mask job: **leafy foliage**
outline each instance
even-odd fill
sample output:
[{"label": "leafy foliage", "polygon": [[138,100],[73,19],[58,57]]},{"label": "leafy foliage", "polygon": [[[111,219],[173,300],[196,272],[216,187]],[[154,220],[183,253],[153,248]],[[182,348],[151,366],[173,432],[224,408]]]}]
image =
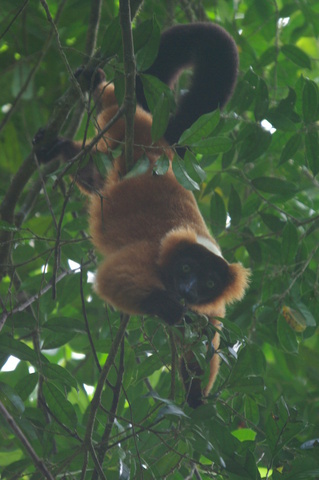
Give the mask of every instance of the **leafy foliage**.
[{"label": "leafy foliage", "polygon": [[[159,32],[174,21],[180,23],[203,19],[220,23],[235,37],[240,54],[240,71],[236,91],[227,109],[200,118],[181,138],[181,144],[191,147],[184,163],[176,159],[174,170],[183,186],[194,190],[203,214],[229,261],[240,261],[253,270],[251,288],[243,301],[229,309],[222,330],[221,371],[207,404],[193,411],[185,405],[183,390],[177,373],[175,349],[192,348],[201,365],[207,367],[205,320],[194,317],[192,325],[186,324],[182,347],[173,340],[181,336],[178,327],[170,329],[158,319],[133,317],[128,320],[102,303],[92,290],[92,276],[97,262],[87,234],[86,201],[66,177],[59,181],[63,168],[53,165],[39,168],[30,154],[33,134],[52,117],[53,108],[62,109],[64,92],[70,87],[69,72],[87,61],[93,50],[91,39],[96,32],[108,77],[115,81],[118,98],[124,98],[123,68],[117,2],[103,1],[100,26],[94,23],[95,2],[49,2],[49,8],[57,27],[59,39],[48,20],[44,1],[20,3],[2,0],[0,31],[1,104],[0,127],[1,256],[3,277],[0,286],[1,303],[0,368],[13,356],[20,361],[12,371],[0,370],[0,470],[2,479],[70,478],[145,479],[183,479],[187,478],[300,480],[319,478],[318,443],[318,382],[319,344],[317,332],[318,312],[319,197],[318,190],[319,154],[318,123],[319,119],[318,64],[319,3],[314,0],[302,2],[260,0],[172,2],[146,0],[135,21],[135,46],[137,62],[154,116],[153,138],[160,138],[174,104],[171,94],[144,72],[156,54]],[[70,115],[51,126],[69,135],[76,130],[79,139],[94,130],[86,117],[79,127],[82,109],[76,104]],[[156,167],[157,174],[164,174],[168,166],[162,157]],[[188,86],[184,75],[177,84],[176,93]]]}]

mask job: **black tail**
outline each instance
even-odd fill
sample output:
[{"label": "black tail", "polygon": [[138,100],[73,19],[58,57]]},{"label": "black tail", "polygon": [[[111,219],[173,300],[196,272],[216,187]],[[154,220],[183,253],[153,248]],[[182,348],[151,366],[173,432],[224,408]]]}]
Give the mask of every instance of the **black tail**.
[{"label": "black tail", "polygon": [[[202,115],[224,106],[232,94],[236,82],[238,66],[238,55],[235,42],[227,32],[216,24],[206,23],[195,23],[184,25],[178,25],[169,29],[162,34],[158,55],[155,61],[146,73],[153,75],[172,87],[182,70],[191,67],[193,71],[192,81],[188,92],[180,98],[175,115],[171,118],[164,136],[170,145],[176,143],[184,131],[196,120]],[[144,95],[141,80],[137,77],[137,87],[136,91],[138,103],[148,110],[147,104]]]}]

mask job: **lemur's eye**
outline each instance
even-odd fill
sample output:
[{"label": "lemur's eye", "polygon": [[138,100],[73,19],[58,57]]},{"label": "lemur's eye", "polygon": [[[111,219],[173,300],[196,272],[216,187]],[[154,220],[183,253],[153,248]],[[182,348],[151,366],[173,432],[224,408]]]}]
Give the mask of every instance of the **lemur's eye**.
[{"label": "lemur's eye", "polygon": [[191,269],[190,267],[191,266],[187,264],[183,264],[182,267],[182,272],[185,273],[189,273]]},{"label": "lemur's eye", "polygon": [[208,280],[206,284],[206,286],[210,289],[214,288],[215,284],[216,283],[212,280]]}]

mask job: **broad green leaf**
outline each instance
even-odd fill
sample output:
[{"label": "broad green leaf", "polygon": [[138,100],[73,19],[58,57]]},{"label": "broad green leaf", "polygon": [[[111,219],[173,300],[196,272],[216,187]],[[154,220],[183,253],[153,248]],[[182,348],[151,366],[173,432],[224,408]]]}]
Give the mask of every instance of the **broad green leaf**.
[{"label": "broad green leaf", "polygon": [[305,134],[305,139],[306,155],[309,166],[309,167],[315,176],[319,171],[319,147],[318,132],[313,130],[314,131],[310,131]]},{"label": "broad green leaf", "polygon": [[285,225],[285,222],[278,217],[278,216],[261,212],[259,214],[262,219],[264,223],[271,231],[276,232],[281,232]]},{"label": "broad green leaf", "polygon": [[211,134],[218,124],[220,119],[220,113],[219,109],[214,111],[203,115],[194,122],[191,127],[186,130],[181,136],[177,144],[184,145],[191,145],[206,137]]},{"label": "broad green leaf", "polygon": [[0,382],[0,399],[1,401],[12,414],[16,414],[20,415],[24,412],[25,408],[23,400],[21,398],[13,388],[7,384]]},{"label": "broad green leaf", "polygon": [[244,402],[244,407],[245,417],[251,422],[255,425],[258,425],[260,417],[259,412],[259,407],[257,403],[255,398],[250,396],[246,396]]},{"label": "broad green leaf", "polygon": [[39,377],[38,373],[33,373],[29,374],[25,377],[18,381],[18,382],[15,386],[16,391],[21,398],[25,401],[33,391],[36,387],[39,379]]},{"label": "broad green leaf", "polygon": [[162,93],[159,98],[157,102],[153,111],[153,117],[151,130],[152,140],[155,142],[161,138],[164,134],[166,130],[168,124],[170,112],[170,103],[169,98]]},{"label": "broad green leaf", "polygon": [[98,152],[97,151],[93,157],[94,161],[94,162],[99,172],[103,177],[107,176],[108,172],[110,172],[113,167],[112,162],[112,161],[108,155],[104,153]]},{"label": "broad green leaf", "polygon": [[275,177],[258,177],[251,181],[252,184],[256,189],[267,193],[283,195],[291,195],[295,194],[297,190],[294,184],[288,181]]},{"label": "broad green leaf", "polygon": [[144,174],[149,170],[150,166],[150,162],[148,158],[147,158],[145,154],[143,157],[139,158],[131,170],[125,175],[125,179],[127,179],[139,176]]},{"label": "broad green leaf", "polygon": [[141,74],[140,77],[143,84],[144,92],[147,102],[149,108],[151,112],[153,112],[157,104],[159,98],[163,93],[169,100],[170,110],[173,111],[175,104],[174,97],[172,92],[168,86],[157,78],[151,75],[147,74]]},{"label": "broad green leaf", "polygon": [[22,360],[30,362],[33,365],[37,365],[38,361],[38,358],[34,350],[33,350],[24,343],[17,340],[8,335],[0,335],[0,350],[1,354],[5,354],[14,356]]},{"label": "broad green leaf", "polygon": [[231,432],[233,436],[242,442],[247,441],[254,441],[256,436],[256,432],[254,430],[247,428],[240,428],[242,429],[238,429]]},{"label": "broad green leaf", "polygon": [[295,123],[287,116],[283,114],[278,111],[272,110],[267,113],[266,119],[270,122],[272,126],[278,130],[287,131],[296,131],[297,128]]},{"label": "broad green leaf", "polygon": [[223,153],[231,149],[232,145],[232,140],[228,137],[221,136],[215,137],[200,140],[190,145],[193,151],[196,153],[204,155],[216,155],[220,153]]},{"label": "broad green leaf", "polygon": [[211,224],[214,235],[219,235],[225,228],[227,215],[225,206],[224,201],[220,194],[215,191],[211,197],[210,212]]},{"label": "broad green leaf", "polygon": [[271,46],[262,53],[259,59],[259,62],[258,62],[260,66],[266,66],[270,64],[271,63],[275,62],[278,54],[278,51],[276,47],[275,46]]},{"label": "broad green leaf", "polygon": [[187,416],[183,410],[179,407],[178,406],[171,403],[169,404],[167,404],[160,409],[158,413],[159,416],[174,415],[179,417],[182,416],[187,417]]},{"label": "broad green leaf", "polygon": [[173,171],[178,181],[185,189],[193,191],[194,190],[199,190],[200,188],[197,182],[194,181],[188,174],[184,167],[183,163],[179,158],[178,156],[175,156],[173,160],[172,167],[173,165]]},{"label": "broad green leaf", "polygon": [[283,264],[289,264],[294,262],[296,253],[297,252],[299,239],[297,228],[290,222],[287,222],[282,234],[282,244],[281,244]]},{"label": "broad green leaf", "polygon": [[313,122],[318,118],[318,88],[317,84],[313,81],[306,79],[305,80],[302,97],[302,101],[303,119],[306,124]]},{"label": "broad green leaf", "polygon": [[239,392],[253,395],[259,393],[263,392],[263,391],[265,387],[263,378],[259,376],[248,376],[250,377],[246,377],[242,378],[240,382],[235,381],[228,387],[231,389],[237,392]]},{"label": "broad green leaf", "polygon": [[50,363],[46,363],[48,364],[42,365],[42,372],[45,377],[50,380],[59,384],[64,385],[68,387],[72,387],[77,388],[77,382],[75,378],[70,374],[68,370],[64,368],[59,365],[57,365]]},{"label": "broad green leaf", "polygon": [[134,46],[136,54],[136,67],[138,71],[143,71],[149,68],[153,63],[156,57],[160,40],[160,31],[159,26],[154,18],[151,20],[147,20],[138,25],[133,31],[134,42]]},{"label": "broad green leaf", "polygon": [[279,165],[281,165],[294,157],[301,145],[302,141],[302,137],[300,133],[293,134],[285,145],[281,153]]},{"label": "broad green leaf", "polygon": [[101,45],[101,52],[103,56],[107,58],[112,56],[121,51],[122,43],[121,30],[118,16],[109,22],[104,34]]},{"label": "broad green leaf", "polygon": [[297,307],[305,319],[308,327],[315,327],[317,326],[317,322],[314,317],[305,304],[304,304],[299,301],[300,302],[295,302],[296,307]]},{"label": "broad green leaf", "polygon": [[265,130],[255,125],[247,129],[248,133],[247,137],[246,135],[240,145],[238,156],[238,161],[244,161],[245,163],[254,161],[261,156],[265,154],[270,145],[272,141],[272,136],[269,131],[265,131]]},{"label": "broad green leaf", "polygon": [[49,408],[55,416],[63,424],[67,426],[72,428],[76,428],[77,424],[77,419],[75,411],[72,405],[65,397],[52,383],[46,382],[43,386],[43,393],[47,404]]},{"label": "broad green leaf", "polygon": [[269,99],[268,88],[266,82],[261,78],[259,78],[259,80],[257,90],[257,94],[255,104],[254,114],[257,121],[261,121],[265,118],[268,111],[269,105]]},{"label": "broad green leaf", "polygon": [[236,88],[235,93],[231,102],[235,108],[236,112],[240,113],[248,109],[255,98],[256,97],[258,81],[258,77],[251,68],[250,68],[245,75],[242,81],[239,82]]},{"label": "broad green leaf", "polygon": [[265,368],[265,360],[264,356],[262,352],[257,346],[253,345],[249,345],[239,351],[238,359],[231,373],[229,380],[231,382],[235,382],[236,384],[248,376],[252,376],[257,377],[263,375]]},{"label": "broad green leaf", "polygon": [[160,157],[156,162],[153,169],[153,173],[159,175],[165,175],[167,172],[168,171],[170,162],[167,156],[163,154]]},{"label": "broad green leaf", "polygon": [[235,226],[239,224],[241,218],[241,214],[242,210],[241,200],[237,192],[233,186],[232,184],[228,203],[228,211],[231,218],[231,222],[232,226]]},{"label": "broad green leaf", "polygon": [[186,150],[184,158],[184,161],[187,171],[190,172],[194,173],[195,177],[194,179],[199,182],[203,182],[206,178],[206,172],[202,168],[197,161],[195,156],[192,151],[188,150]]},{"label": "broad green leaf", "polygon": [[301,67],[311,69],[311,62],[309,56],[302,50],[298,47],[294,45],[283,45],[281,48],[281,52],[290,60],[297,65]]},{"label": "broad green leaf", "polygon": [[296,338],[296,334],[293,329],[289,326],[283,316],[279,315],[277,323],[277,334],[280,344],[285,351],[291,353],[298,353],[298,343]]},{"label": "broad green leaf", "polygon": [[29,82],[26,89],[22,92],[22,88],[23,88],[30,73],[30,66],[25,62],[17,62],[14,68],[13,75],[13,81],[11,87],[13,97],[16,97],[17,95],[22,93],[22,99],[25,100],[31,100],[33,96],[33,91],[34,87],[33,78]]}]

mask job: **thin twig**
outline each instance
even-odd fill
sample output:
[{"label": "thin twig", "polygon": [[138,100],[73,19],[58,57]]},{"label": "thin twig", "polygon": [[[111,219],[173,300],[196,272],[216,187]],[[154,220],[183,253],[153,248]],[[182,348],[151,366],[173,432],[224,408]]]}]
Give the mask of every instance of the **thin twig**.
[{"label": "thin twig", "polygon": [[47,468],[43,461],[39,458],[29,441],[24,434],[20,428],[16,423],[14,419],[4,406],[0,400],[0,412],[9,425],[11,429],[21,442],[23,446],[31,458],[38,471],[42,473],[46,479],[50,480],[54,480],[54,478]]},{"label": "thin twig", "polygon": [[[113,341],[106,361],[101,372],[92,401],[91,401],[89,417],[87,423],[84,445],[86,450],[90,452],[94,461],[96,467],[100,472],[100,465],[95,453],[92,441],[93,432],[97,413],[100,406],[102,393],[103,391],[106,379],[113,364],[124,335],[129,319],[129,315],[122,315],[119,329]],[[82,478],[85,479],[85,464],[82,469]]]},{"label": "thin twig", "polygon": [[77,92],[79,97],[84,105],[86,105],[86,101],[85,97],[77,80],[74,75],[73,71],[67,59],[60,41],[59,33],[56,26],[55,22],[52,17],[47,4],[45,0],[40,0],[41,3],[46,13],[48,21],[49,21],[53,28],[54,33],[55,33],[59,51],[68,72],[73,85]]},{"label": "thin twig", "polygon": [[85,302],[83,288],[83,266],[81,263],[80,274],[80,291],[82,306],[82,310],[84,318],[86,331],[87,333],[93,356],[95,363],[99,372],[101,372],[101,366],[99,362],[91,333],[89,324],[86,312]]},{"label": "thin twig", "polygon": [[[115,386],[113,390],[113,396],[111,408],[110,410],[108,423],[106,424],[99,448],[98,459],[101,466],[102,464],[108,447],[110,435],[113,427],[117,412],[118,404],[120,396],[122,386],[124,371],[124,336],[122,339],[121,346],[119,363],[119,367],[117,370],[117,378]],[[96,468],[92,476],[92,480],[98,480],[98,474]]]}]

